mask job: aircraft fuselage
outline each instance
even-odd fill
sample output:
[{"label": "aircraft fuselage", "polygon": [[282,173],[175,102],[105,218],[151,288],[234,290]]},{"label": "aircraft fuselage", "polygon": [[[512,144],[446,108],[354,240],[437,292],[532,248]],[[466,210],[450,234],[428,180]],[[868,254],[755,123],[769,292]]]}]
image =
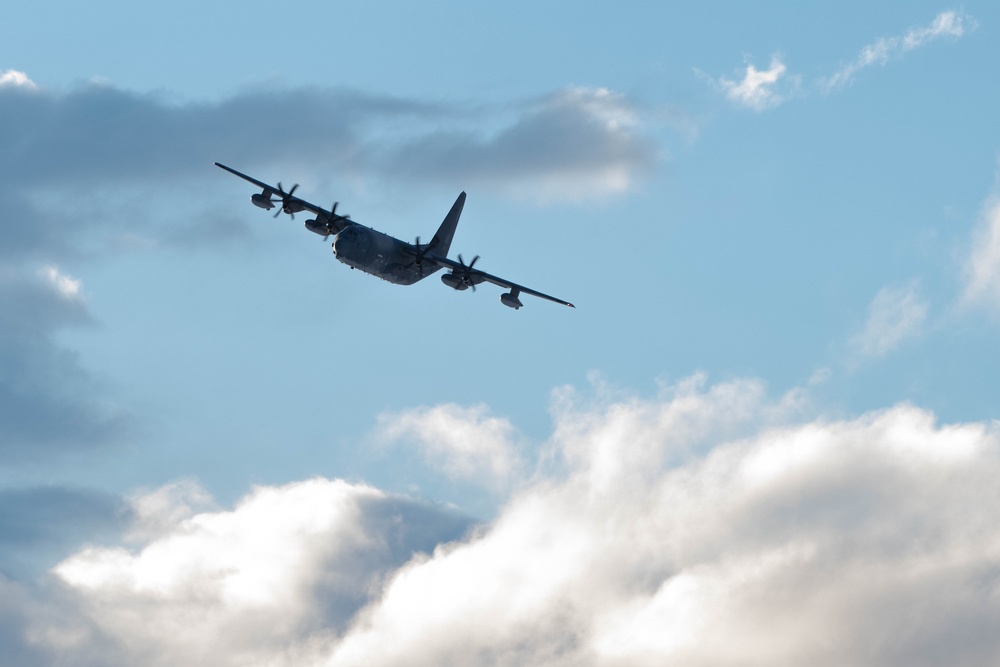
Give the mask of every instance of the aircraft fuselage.
[{"label": "aircraft fuselage", "polygon": [[337,259],[347,265],[383,279],[394,284],[407,285],[413,284],[437,271],[441,268],[432,262],[425,262],[421,265],[414,257],[413,246],[388,235],[358,224],[351,224],[338,233],[333,244],[333,250]]}]

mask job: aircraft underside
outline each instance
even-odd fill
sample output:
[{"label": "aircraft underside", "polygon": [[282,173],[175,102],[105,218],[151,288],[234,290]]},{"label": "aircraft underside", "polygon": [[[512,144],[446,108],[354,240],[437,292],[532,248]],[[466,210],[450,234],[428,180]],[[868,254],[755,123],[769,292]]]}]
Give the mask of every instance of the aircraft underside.
[{"label": "aircraft underside", "polygon": [[355,225],[342,230],[332,245],[334,253],[338,260],[347,265],[394,284],[410,285],[415,283],[442,268],[430,262],[418,262],[412,253],[407,252],[409,246],[392,237],[373,230]]}]

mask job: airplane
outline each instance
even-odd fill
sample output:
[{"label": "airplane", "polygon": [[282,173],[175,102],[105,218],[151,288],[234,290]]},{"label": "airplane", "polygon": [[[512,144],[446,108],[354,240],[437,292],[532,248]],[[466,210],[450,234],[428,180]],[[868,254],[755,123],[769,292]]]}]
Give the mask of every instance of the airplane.
[{"label": "airplane", "polygon": [[422,244],[419,236],[410,244],[360,224],[336,212],[338,203],[334,202],[329,211],[294,196],[298,183],[285,192],[280,182],[274,187],[220,163],[214,162],[217,166],[259,187],[262,191],[251,196],[251,201],[255,206],[269,211],[279,204],[275,219],[284,212],[294,219],[294,214],[305,211],[317,216],[304,222],[305,228],[327,239],[336,236],[332,246],[336,259],[347,265],[395,284],[411,285],[442,269],[450,270],[440,277],[444,284],[460,292],[487,281],[508,290],[499,296],[501,303],[516,310],[524,306],[518,297],[523,293],[575,308],[573,304],[474,268],[478,254],[466,265],[460,253],[455,261],[447,257],[466,198],[464,190],[458,197],[429,243]]}]

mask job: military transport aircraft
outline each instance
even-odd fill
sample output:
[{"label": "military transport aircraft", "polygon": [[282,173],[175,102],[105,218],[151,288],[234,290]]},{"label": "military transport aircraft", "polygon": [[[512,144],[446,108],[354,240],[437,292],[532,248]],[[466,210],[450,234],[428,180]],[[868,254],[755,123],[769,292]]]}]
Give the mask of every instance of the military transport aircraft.
[{"label": "military transport aircraft", "polygon": [[461,193],[430,242],[422,245],[418,236],[413,245],[364,226],[336,212],[338,203],[334,203],[329,211],[294,196],[297,184],[285,193],[280,182],[275,186],[264,183],[216,161],[215,165],[261,188],[262,192],[251,195],[252,204],[268,211],[280,203],[280,208],[275,214],[275,219],[283,212],[294,218],[295,213],[306,211],[317,217],[305,221],[305,228],[327,239],[331,235],[336,237],[332,245],[336,258],[343,263],[395,284],[411,285],[443,268],[451,269],[441,277],[442,282],[456,290],[475,289],[479,283],[488,282],[509,290],[500,295],[500,300],[504,305],[516,309],[523,307],[518,295],[525,293],[567,306],[576,307],[570,303],[473,268],[479,255],[466,264],[459,253],[455,262],[447,256],[466,197],[466,192]]}]

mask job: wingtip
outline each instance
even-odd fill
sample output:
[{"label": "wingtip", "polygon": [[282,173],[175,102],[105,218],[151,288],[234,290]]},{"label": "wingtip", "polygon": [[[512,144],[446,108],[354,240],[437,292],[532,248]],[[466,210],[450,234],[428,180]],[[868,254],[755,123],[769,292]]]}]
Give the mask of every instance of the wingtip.
[{"label": "wingtip", "polygon": [[575,309],[576,307],[575,305],[571,303],[566,303],[567,306]]}]

